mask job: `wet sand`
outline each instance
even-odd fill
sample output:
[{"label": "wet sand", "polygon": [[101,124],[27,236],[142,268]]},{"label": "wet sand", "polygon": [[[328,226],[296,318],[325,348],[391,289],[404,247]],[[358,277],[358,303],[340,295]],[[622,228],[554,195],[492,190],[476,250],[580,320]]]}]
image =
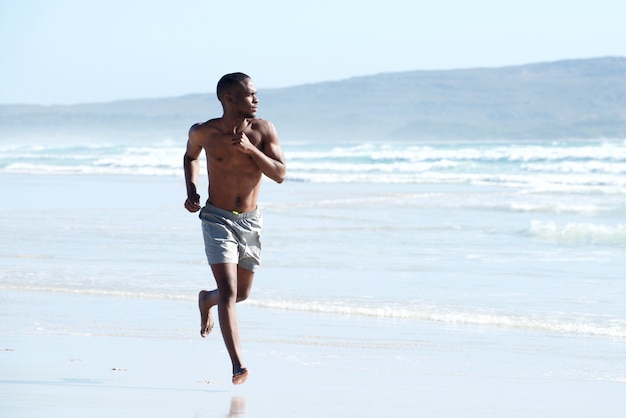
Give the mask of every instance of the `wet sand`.
[{"label": "wet sand", "polygon": [[217,329],[204,340],[199,334],[196,302],[192,296],[187,300],[145,300],[105,296],[13,291],[4,289],[0,301],[3,333],[0,345],[0,415],[8,417],[108,417],[115,416],[186,417],[486,417],[619,416],[626,403],[622,397],[626,382],[596,381],[567,377],[568,359],[559,359],[559,340],[573,337],[515,335],[491,329],[476,329],[470,334],[454,327],[410,321],[383,321],[375,319],[331,316],[260,309],[252,304],[240,305],[243,349],[250,377],[244,385],[232,386],[228,357]]}]

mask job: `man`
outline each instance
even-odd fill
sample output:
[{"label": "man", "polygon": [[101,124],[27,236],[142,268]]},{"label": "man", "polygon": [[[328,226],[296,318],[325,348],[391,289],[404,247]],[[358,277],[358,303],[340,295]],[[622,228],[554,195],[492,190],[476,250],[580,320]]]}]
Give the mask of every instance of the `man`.
[{"label": "man", "polygon": [[[242,73],[233,73],[222,76],[217,86],[217,96],[223,107],[223,117],[192,125],[183,162],[187,192],[185,208],[192,213],[200,210],[206,255],[218,287],[211,291],[202,290],[199,294],[199,305],[201,320],[201,334],[203,338],[212,330],[214,323],[212,308],[217,305],[220,327],[233,367],[233,385],[246,382],[249,373],[241,358],[238,322],[235,304],[247,298],[252,285],[254,273],[260,264],[260,235],[262,224],[261,214],[256,206],[263,174],[280,184],[285,180],[286,167],[284,156],[273,123],[255,117],[258,106],[257,92],[250,77]],[[208,199],[204,207],[200,207],[200,197],[196,190],[199,173],[199,159],[203,149],[206,155],[208,176]]]}]

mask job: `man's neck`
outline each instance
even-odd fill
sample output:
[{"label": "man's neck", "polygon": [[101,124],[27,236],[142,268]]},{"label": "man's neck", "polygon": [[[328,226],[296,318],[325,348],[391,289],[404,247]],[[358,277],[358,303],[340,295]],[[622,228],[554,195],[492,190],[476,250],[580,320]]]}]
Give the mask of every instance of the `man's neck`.
[{"label": "man's neck", "polygon": [[223,115],[221,119],[221,127],[224,132],[233,133],[237,133],[242,131],[245,127],[249,125],[249,121],[245,118],[240,116],[234,117],[226,115]]}]

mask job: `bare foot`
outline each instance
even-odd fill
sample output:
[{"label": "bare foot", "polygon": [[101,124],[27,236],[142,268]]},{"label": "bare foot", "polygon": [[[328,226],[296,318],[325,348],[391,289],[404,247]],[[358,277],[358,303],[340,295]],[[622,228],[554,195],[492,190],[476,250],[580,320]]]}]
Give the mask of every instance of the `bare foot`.
[{"label": "bare foot", "polygon": [[201,317],[201,326],[200,335],[204,338],[212,331],[214,324],[213,315],[212,317],[211,308],[212,306],[208,305],[207,297],[210,292],[203,290],[199,292],[198,304],[199,308]]},{"label": "bare foot", "polygon": [[247,380],[249,375],[249,371],[245,368],[241,368],[233,375],[232,382],[235,385],[243,384]]}]

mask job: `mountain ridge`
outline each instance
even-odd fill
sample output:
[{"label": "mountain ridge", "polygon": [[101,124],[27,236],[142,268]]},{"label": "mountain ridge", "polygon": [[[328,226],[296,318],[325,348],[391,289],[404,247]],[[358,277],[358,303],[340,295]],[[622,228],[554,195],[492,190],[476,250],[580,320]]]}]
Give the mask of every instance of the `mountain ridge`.
[{"label": "mountain ridge", "polygon": [[[278,128],[281,138],[298,139],[377,139],[381,140],[406,139],[553,139],[580,138],[626,138],[626,57],[604,57],[598,58],[567,60],[492,68],[437,70],[420,70],[360,76],[341,80],[270,89],[259,89],[260,109],[258,116],[272,121]],[[74,105],[0,105],[0,140],[23,135],[126,135],[151,137],[155,135],[165,135],[184,139],[190,124],[221,115],[221,108],[213,92],[156,99],[141,99]]]}]

